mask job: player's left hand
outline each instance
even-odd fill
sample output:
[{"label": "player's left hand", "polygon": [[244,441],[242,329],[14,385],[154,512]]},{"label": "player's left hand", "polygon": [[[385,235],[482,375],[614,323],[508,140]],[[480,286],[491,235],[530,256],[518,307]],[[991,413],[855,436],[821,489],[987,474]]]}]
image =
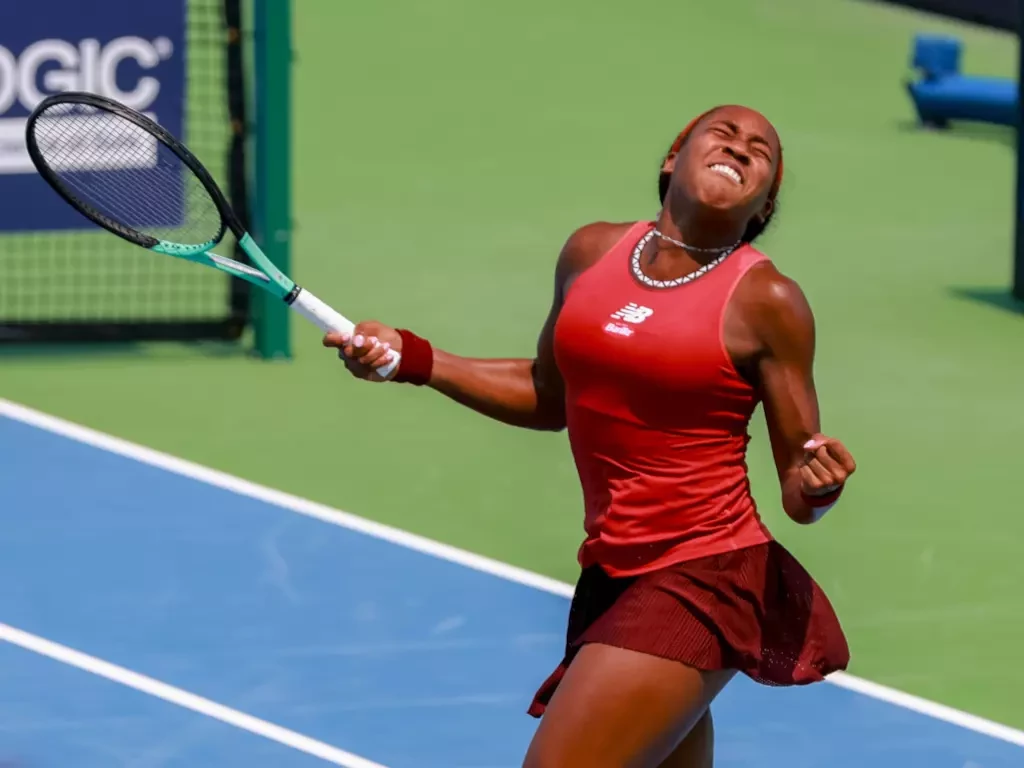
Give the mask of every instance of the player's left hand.
[{"label": "player's left hand", "polygon": [[856,470],[856,464],[850,452],[839,440],[820,434],[816,434],[804,444],[804,457],[800,467],[801,491],[808,496],[826,495],[841,487]]}]

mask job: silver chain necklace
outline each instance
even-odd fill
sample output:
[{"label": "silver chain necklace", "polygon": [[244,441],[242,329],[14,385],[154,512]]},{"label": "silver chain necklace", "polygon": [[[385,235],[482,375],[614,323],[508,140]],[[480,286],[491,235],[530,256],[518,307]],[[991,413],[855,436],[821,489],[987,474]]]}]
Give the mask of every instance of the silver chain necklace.
[{"label": "silver chain necklace", "polygon": [[[735,249],[740,243],[724,248],[716,248],[706,249],[688,246],[663,234],[658,229],[653,229],[640,240],[634,249],[631,259],[632,272],[637,279],[649,287],[658,288],[671,288],[692,282],[705,274],[723,262]],[[682,248],[695,251],[721,253],[718,257],[703,265],[693,272],[672,280],[656,280],[646,275],[643,271],[641,263],[641,255],[644,248],[655,235]]]},{"label": "silver chain necklace", "polygon": [[656,228],[653,228],[652,234],[685,250],[706,253],[715,253],[732,252],[739,245],[741,240],[729,246],[709,248],[704,248],[688,245],[680,241],[666,235]]}]

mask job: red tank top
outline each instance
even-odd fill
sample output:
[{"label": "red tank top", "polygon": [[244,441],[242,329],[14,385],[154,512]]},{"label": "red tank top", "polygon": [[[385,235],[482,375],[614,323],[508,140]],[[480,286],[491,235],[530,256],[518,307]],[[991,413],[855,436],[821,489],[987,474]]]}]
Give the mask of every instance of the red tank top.
[{"label": "red tank top", "polygon": [[586,537],[578,555],[582,568],[598,563],[612,576],[635,575],[684,561],[763,543],[772,538],[760,519],[750,492],[745,459],[749,421],[758,401],[755,390],[737,373],[723,343],[722,328],[725,306],[743,274],[767,257],[749,246],[742,246],[696,280],[671,288],[648,287],[632,275],[631,259],[635,247],[653,228],[653,222],[639,222],[595,264],[575,279],[568,291],[555,328],[555,358],[565,382],[568,436],[584,493]]}]

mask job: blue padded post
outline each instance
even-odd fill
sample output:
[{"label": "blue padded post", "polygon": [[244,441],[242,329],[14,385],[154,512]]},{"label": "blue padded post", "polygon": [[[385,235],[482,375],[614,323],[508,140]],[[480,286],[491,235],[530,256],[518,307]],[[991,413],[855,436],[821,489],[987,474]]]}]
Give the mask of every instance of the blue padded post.
[{"label": "blue padded post", "polygon": [[934,35],[918,35],[914,41],[912,64],[921,74],[921,79],[905,83],[922,125],[945,128],[951,120],[966,120],[1013,126],[1017,124],[1018,110],[1018,83],[1012,79],[964,75],[960,73],[961,42],[956,38]]},{"label": "blue padded post", "polygon": [[946,76],[959,74],[962,49],[961,41],[952,37],[933,35],[917,35],[914,42],[912,65],[915,69],[921,70],[926,80],[933,80]]}]

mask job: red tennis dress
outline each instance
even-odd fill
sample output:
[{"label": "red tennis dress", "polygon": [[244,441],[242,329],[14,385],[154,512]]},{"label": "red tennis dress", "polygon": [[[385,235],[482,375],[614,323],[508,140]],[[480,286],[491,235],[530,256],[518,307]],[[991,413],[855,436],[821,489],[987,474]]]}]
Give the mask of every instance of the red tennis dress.
[{"label": "red tennis dress", "polygon": [[633,274],[634,251],[652,234],[653,222],[639,222],[593,266],[577,277],[569,289],[555,329],[555,358],[565,381],[568,436],[583,489],[586,537],[578,553],[582,570],[570,611],[565,659],[538,691],[529,713],[539,717],[581,644],[597,642],[673,659],[700,669],[737,669],[764,684],[785,685],[812,683],[849,664],[849,650],[837,618],[823,591],[762,524],[750,491],[745,460],[749,421],[759,401],[757,392],[736,370],[723,343],[722,326],[726,305],[745,272],[768,257],[750,246],[742,246],[696,279],[670,288],[648,286]]}]

